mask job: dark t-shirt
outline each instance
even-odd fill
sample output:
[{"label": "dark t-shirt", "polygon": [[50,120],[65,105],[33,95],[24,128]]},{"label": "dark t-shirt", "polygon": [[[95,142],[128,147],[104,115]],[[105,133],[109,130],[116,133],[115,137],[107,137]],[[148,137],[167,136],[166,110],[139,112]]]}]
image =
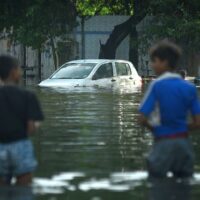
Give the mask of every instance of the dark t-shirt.
[{"label": "dark t-shirt", "polygon": [[27,131],[27,127],[28,121],[32,120],[35,121],[39,121],[43,120],[43,114],[39,103],[36,96],[31,92],[19,88],[15,86],[4,86],[0,87],[0,143],[8,143],[20,140],[25,139],[28,137]]}]

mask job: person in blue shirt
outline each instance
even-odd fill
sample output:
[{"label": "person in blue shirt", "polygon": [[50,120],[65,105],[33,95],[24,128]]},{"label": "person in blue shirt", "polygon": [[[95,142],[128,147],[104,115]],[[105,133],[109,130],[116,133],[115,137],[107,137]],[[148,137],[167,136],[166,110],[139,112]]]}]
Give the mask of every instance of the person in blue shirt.
[{"label": "person in blue shirt", "polygon": [[[157,177],[165,177],[168,172],[172,172],[175,177],[190,177],[193,175],[194,155],[191,143],[189,137],[189,131],[191,130],[200,128],[200,103],[199,101],[196,87],[192,84],[184,80],[180,75],[175,73],[177,65],[181,56],[181,49],[173,43],[167,41],[163,41],[152,47],[150,51],[151,65],[158,78],[151,83],[139,108],[140,116],[140,123],[151,130],[155,140],[152,150],[147,159],[147,165],[150,176]],[[189,113],[191,116],[191,123],[188,123]]]}]

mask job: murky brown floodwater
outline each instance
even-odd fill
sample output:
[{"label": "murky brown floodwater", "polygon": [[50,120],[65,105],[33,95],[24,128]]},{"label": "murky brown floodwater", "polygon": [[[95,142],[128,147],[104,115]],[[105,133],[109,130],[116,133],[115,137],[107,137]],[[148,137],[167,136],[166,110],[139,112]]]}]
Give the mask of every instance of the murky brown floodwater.
[{"label": "murky brown floodwater", "polygon": [[147,181],[147,174],[145,170],[145,161],[144,157],[153,142],[149,132],[138,126],[137,119],[137,109],[143,93],[139,91],[130,91],[92,90],[87,89],[74,91],[55,90],[32,88],[37,94],[41,101],[46,116],[46,120],[41,129],[33,139],[35,144],[36,152],[39,162],[39,167],[35,175],[33,191],[25,189],[9,189],[0,191],[0,199],[19,200],[81,200],[166,200],[174,199],[183,200],[200,200],[200,174],[200,149],[198,145],[200,142],[200,132],[196,132],[194,138],[194,142],[197,159],[195,180],[188,184],[171,180],[155,182],[151,182]]}]

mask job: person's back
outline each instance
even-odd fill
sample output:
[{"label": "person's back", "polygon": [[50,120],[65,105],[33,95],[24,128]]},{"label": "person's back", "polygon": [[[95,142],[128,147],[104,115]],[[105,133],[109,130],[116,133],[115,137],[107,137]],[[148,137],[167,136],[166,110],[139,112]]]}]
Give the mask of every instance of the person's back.
[{"label": "person's back", "polygon": [[28,138],[27,125],[27,119],[29,119],[33,118],[33,119],[37,118],[38,120],[43,118],[42,117],[39,105],[36,98],[34,94],[30,92],[15,86],[7,85],[9,86],[0,86],[0,124],[1,122],[0,129],[0,143],[2,143],[15,142],[15,141]]},{"label": "person's back", "polygon": [[[139,110],[141,114],[141,123],[152,131],[155,140],[155,144],[147,160],[149,173],[154,176],[166,176],[167,172],[169,171],[173,172],[175,176],[187,177],[192,175],[193,171],[194,158],[192,149],[188,138],[190,128],[199,128],[200,124],[200,104],[195,86],[183,80],[180,75],[174,73],[175,68],[179,57],[179,51],[176,46],[170,43],[161,43],[152,51],[151,56],[154,70],[159,77],[151,85],[146,93],[146,95],[141,104]],[[189,125],[187,121],[189,112],[191,113],[193,122]]]},{"label": "person's back", "polygon": [[161,116],[156,116],[158,124],[155,128],[154,133],[157,137],[167,134],[183,133],[188,131],[186,122],[188,117],[188,113],[190,112],[193,107],[194,110],[197,103],[193,101],[196,99],[196,90],[195,86],[188,82],[182,79],[178,74],[170,73],[166,73],[158,78],[158,79],[153,82],[150,88],[155,95],[157,109],[159,109],[159,115]]},{"label": "person's back", "polygon": [[28,184],[31,182],[32,173],[35,169],[37,165],[37,162],[34,155],[32,143],[29,139],[29,135],[36,129],[36,122],[43,120],[43,115],[38,101],[35,95],[31,92],[21,89],[17,86],[21,76],[19,65],[17,60],[9,56],[0,56],[0,77],[3,83],[0,87],[0,152],[0,184],[6,184],[8,178],[15,177],[17,178],[17,184],[21,185]]}]

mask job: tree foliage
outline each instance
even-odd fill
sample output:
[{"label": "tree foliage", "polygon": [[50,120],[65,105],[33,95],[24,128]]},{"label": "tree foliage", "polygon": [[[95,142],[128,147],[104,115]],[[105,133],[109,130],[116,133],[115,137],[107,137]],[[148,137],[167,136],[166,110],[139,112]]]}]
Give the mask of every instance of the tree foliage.
[{"label": "tree foliage", "polygon": [[178,42],[185,42],[190,47],[195,48],[199,48],[200,39],[199,35],[200,31],[200,1],[198,0],[139,0],[98,0],[100,1],[92,0],[84,0],[86,1],[76,0],[76,6],[78,13],[84,16],[91,16],[96,15],[115,14],[132,15],[134,19],[133,19],[132,23],[134,28],[135,23],[139,23],[145,16],[154,16],[154,20],[150,23],[148,27],[144,27],[145,39],[142,40],[144,43],[154,38],[158,38],[160,39],[165,38],[169,38]]},{"label": "tree foliage", "polygon": [[134,7],[134,0],[93,0],[83,0],[85,1],[80,0],[76,0],[75,3],[77,10],[78,14],[82,16],[86,16],[103,15],[121,15],[119,14],[128,15],[133,15]]},{"label": "tree foliage", "polygon": [[66,36],[67,32],[68,34],[74,26],[76,22],[76,10],[72,1],[66,0],[17,0],[1,0],[0,5],[0,32],[6,33],[6,37],[8,37],[13,41],[17,42],[24,45],[24,46],[31,47],[39,52],[43,49],[48,42],[52,49],[55,68],[57,68],[59,62],[58,59],[58,51],[56,47],[55,39],[61,36]]},{"label": "tree foliage", "polygon": [[0,0],[0,31],[6,30],[12,39],[18,41],[23,44],[35,48],[42,48],[46,41],[54,39],[59,36],[64,35],[73,27],[76,25],[76,16],[83,17],[98,15],[130,15],[132,19],[131,22],[133,29],[141,20],[145,15],[154,16],[154,19],[150,25],[144,28],[144,35],[146,39],[142,41],[145,42],[153,37],[162,38],[168,37],[177,41],[185,41],[190,46],[199,48],[200,36],[199,38],[200,26],[200,0],[117,0],[55,0]]},{"label": "tree foliage", "polygon": [[61,0],[17,0],[19,1],[11,0],[1,0],[1,4],[0,11],[2,11],[0,17],[0,24],[1,30],[6,27],[6,31],[10,34],[10,36],[14,39],[27,46],[30,46],[34,48],[41,48],[45,42],[51,38],[54,38],[61,35],[65,34],[70,28],[74,26],[75,18],[75,13],[72,8],[73,8],[73,4],[69,1]]},{"label": "tree foliage", "polygon": [[200,0],[189,0],[191,1],[183,0],[164,0],[166,1],[159,0],[155,0],[150,3],[149,7],[149,11],[147,14],[154,16],[154,20],[152,22],[146,30],[145,34],[147,38],[151,38],[151,36],[159,38],[163,38],[167,37],[178,42],[186,42],[188,47],[197,48],[199,49],[199,45],[200,39],[199,35],[200,31]]}]

